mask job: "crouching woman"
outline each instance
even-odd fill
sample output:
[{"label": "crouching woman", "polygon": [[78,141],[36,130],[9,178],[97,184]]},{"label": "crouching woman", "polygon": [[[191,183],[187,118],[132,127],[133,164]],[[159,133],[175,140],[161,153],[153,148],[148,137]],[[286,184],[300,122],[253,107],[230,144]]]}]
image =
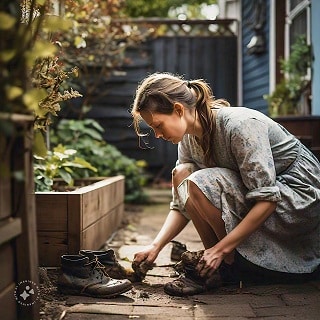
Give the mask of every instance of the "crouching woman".
[{"label": "crouching woman", "polygon": [[137,89],[132,111],[135,129],[139,136],[143,135],[139,127],[140,121],[144,121],[153,130],[156,137],[178,144],[178,154],[177,165],[172,174],[173,190],[173,198],[168,215],[162,227],[152,243],[143,250],[135,254],[134,263],[139,264],[145,262],[151,264],[165,246],[181,232],[191,219],[203,243],[204,251],[192,273],[187,265],[185,274],[172,282],[167,283],[164,288],[167,293],[173,295],[189,295],[206,291],[215,285],[210,279],[216,279],[217,273],[225,284],[248,278],[255,281],[309,279],[315,277],[320,263],[320,162],[299,140],[280,125],[267,116],[257,111],[243,107],[230,107],[227,101],[214,98],[211,89],[202,79],[187,81],[181,77],[166,73],[155,73],[145,78]]}]

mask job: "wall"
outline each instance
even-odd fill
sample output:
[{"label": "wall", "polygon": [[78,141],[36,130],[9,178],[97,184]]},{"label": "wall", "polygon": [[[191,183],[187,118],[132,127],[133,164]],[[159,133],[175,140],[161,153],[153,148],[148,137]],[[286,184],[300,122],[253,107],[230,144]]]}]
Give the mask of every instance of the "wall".
[{"label": "wall", "polygon": [[258,1],[248,0],[243,0],[242,3],[242,60],[243,98],[243,105],[260,111],[264,113],[268,112],[267,104],[262,95],[269,93],[269,1],[263,1],[266,3],[265,18],[265,24],[263,30],[265,37],[266,50],[262,53],[252,54],[248,54],[247,45],[255,34],[252,28],[254,23],[256,23],[258,18],[255,14],[255,9],[254,4],[258,3]]}]

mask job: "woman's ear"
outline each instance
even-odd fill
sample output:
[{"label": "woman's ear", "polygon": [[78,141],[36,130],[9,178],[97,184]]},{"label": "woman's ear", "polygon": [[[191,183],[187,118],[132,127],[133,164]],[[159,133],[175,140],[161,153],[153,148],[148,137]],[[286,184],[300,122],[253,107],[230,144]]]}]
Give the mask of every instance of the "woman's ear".
[{"label": "woman's ear", "polygon": [[184,111],[184,106],[180,103],[176,102],[175,104],[174,102],[174,112],[175,112],[181,117],[183,115]]}]

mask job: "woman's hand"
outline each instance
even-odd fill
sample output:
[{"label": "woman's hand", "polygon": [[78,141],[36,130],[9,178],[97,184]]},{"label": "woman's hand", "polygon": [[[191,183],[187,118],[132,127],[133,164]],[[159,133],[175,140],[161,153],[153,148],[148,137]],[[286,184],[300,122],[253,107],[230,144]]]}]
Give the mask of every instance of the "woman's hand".
[{"label": "woman's hand", "polygon": [[266,201],[258,201],[251,209],[248,213],[238,225],[228,234],[215,245],[215,246],[204,251],[204,254],[198,265],[197,269],[201,276],[210,276],[217,270],[221,263],[227,256],[233,252],[236,247],[246,239],[265,222],[265,221],[274,211],[276,207],[276,202]]},{"label": "woman's hand", "polygon": [[148,265],[152,265],[155,260],[157,257],[160,251],[156,246],[151,244],[143,249],[142,251],[135,253],[134,258],[134,263],[138,265],[142,263],[143,262],[147,263]]},{"label": "woman's hand", "polygon": [[184,217],[181,213],[175,210],[170,210],[166,219],[161,229],[156,237],[151,244],[141,251],[136,253],[134,256],[134,261],[136,264],[140,264],[144,261],[151,264],[154,262],[162,248],[171,241],[174,237],[178,235],[181,231],[187,224],[189,220]]},{"label": "woman's hand", "polygon": [[203,256],[199,262],[197,268],[198,271],[201,277],[210,277],[217,270],[224,259],[226,255],[214,246],[210,248],[205,250]]}]

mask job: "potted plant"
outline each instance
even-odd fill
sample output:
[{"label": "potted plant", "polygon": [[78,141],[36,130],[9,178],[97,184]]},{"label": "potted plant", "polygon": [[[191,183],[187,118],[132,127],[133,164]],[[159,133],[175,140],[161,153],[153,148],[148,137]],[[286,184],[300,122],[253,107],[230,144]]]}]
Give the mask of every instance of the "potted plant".
[{"label": "potted plant", "polygon": [[272,94],[264,96],[268,103],[269,109],[269,115],[278,122],[299,138],[306,146],[310,148],[320,161],[320,117],[311,114],[311,92],[310,69],[312,65],[312,61],[311,46],[307,44],[306,37],[303,35],[298,37],[292,46],[291,54],[287,60],[281,60],[281,70],[284,76],[281,82],[276,86],[275,90]]},{"label": "potted plant", "polygon": [[302,35],[298,37],[292,46],[289,58],[280,60],[281,68],[281,72],[284,76],[282,80],[277,84],[275,90],[269,95],[264,95],[264,98],[267,100],[269,109],[269,115],[272,117],[292,115],[310,115],[311,109],[311,103],[310,99],[311,93],[311,83],[309,73],[312,64],[311,47],[307,43],[305,36]]}]

